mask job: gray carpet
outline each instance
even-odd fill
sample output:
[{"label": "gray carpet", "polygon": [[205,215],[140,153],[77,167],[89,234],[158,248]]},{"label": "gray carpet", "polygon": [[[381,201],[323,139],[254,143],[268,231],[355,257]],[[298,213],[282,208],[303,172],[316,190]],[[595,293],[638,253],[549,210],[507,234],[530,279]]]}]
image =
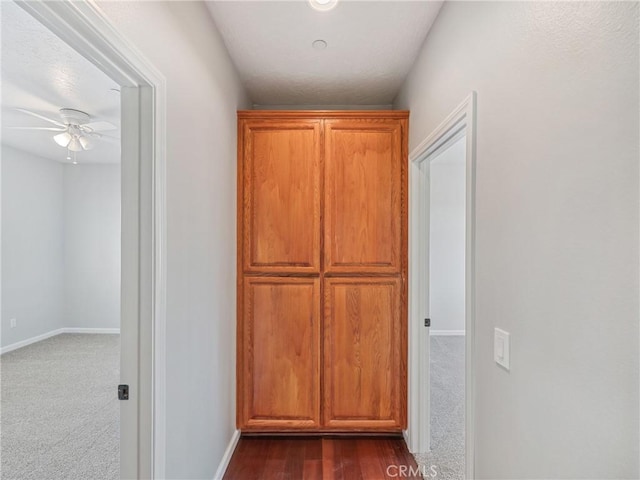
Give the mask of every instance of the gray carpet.
[{"label": "gray carpet", "polygon": [[0,439],[1,467],[0,477],[4,480],[50,480],[59,479],[98,480],[119,479],[119,406],[117,398],[117,387],[119,376],[119,335],[63,334],[2,355],[0,359],[1,382]]},{"label": "gray carpet", "polygon": [[431,473],[430,466],[436,466],[437,480],[464,479],[465,452],[464,441],[464,357],[465,351],[464,336],[431,336],[431,452],[423,453],[414,455],[418,464],[422,466],[423,472]]}]

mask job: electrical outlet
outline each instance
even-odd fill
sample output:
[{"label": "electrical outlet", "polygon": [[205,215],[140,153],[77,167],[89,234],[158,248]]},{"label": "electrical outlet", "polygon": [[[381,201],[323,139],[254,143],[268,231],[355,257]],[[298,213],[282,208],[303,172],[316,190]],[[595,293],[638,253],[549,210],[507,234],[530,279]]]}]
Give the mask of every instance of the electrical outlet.
[{"label": "electrical outlet", "polygon": [[10,328],[16,328],[17,324],[17,320],[16,318],[12,318],[11,320],[10,318]]}]

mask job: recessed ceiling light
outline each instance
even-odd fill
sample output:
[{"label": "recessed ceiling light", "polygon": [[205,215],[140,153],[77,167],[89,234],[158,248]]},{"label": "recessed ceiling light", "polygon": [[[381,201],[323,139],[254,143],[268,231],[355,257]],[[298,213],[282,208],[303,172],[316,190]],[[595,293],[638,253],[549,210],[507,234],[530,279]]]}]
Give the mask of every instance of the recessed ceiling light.
[{"label": "recessed ceiling light", "polygon": [[322,50],[326,48],[327,46],[327,42],[321,39],[317,39],[319,40],[315,40],[312,44],[312,47],[317,50]]},{"label": "recessed ceiling light", "polygon": [[339,0],[308,0],[311,7],[318,11],[328,11],[334,8],[337,4]]}]

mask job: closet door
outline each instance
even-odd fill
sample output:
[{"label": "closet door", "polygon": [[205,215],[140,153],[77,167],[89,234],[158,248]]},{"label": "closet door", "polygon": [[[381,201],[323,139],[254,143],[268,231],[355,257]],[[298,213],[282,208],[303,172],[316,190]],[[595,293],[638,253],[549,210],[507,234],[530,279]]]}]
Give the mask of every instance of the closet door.
[{"label": "closet door", "polygon": [[243,211],[243,266],[245,273],[320,273],[320,212],[321,120],[278,121],[268,120],[249,120],[244,122],[243,143],[243,195],[241,199]]},{"label": "closet door", "polygon": [[321,216],[321,124],[321,119],[301,119],[272,118],[268,119],[240,119],[239,126],[239,218],[238,307],[238,427],[250,431],[316,430],[320,428],[320,335],[321,321],[320,272]]},{"label": "closet door", "polygon": [[238,271],[237,426],[245,432],[397,432],[406,427],[406,308],[407,230],[406,159],[407,112],[249,111],[239,112],[238,149]]},{"label": "closet door", "polygon": [[284,429],[317,429],[320,425],[320,289],[319,278],[246,277],[244,284],[244,316],[242,324],[243,404],[241,426],[255,429],[266,428],[273,430]]},{"label": "closet door", "polygon": [[393,277],[364,277],[360,278],[332,278],[325,281],[324,324],[324,350],[323,355],[324,391],[323,406],[325,427],[338,430],[398,430],[404,427],[406,412],[406,401],[403,360],[404,346],[401,312],[401,280]]},{"label": "closet door", "polygon": [[328,430],[357,431],[398,431],[406,426],[406,293],[404,283],[406,264],[406,121],[388,118],[342,118],[325,120],[324,277],[323,423]]},{"label": "closet door", "polygon": [[325,224],[324,238],[325,274],[385,273],[398,275],[401,271],[402,245],[401,225],[403,212],[402,167],[403,156],[401,123],[396,120],[372,119],[333,119],[325,121]]}]

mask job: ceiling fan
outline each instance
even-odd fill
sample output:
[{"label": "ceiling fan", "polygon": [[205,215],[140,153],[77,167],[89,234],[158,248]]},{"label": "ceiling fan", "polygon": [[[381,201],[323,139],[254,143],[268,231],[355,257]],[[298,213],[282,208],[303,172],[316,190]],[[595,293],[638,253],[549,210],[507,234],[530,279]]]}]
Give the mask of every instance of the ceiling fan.
[{"label": "ceiling fan", "polygon": [[62,108],[59,110],[60,120],[54,119],[26,109],[18,108],[15,110],[48,122],[57,127],[12,127],[13,129],[30,130],[41,130],[59,132],[53,136],[53,140],[62,147],[74,152],[78,152],[91,149],[95,146],[96,142],[104,137],[111,139],[117,139],[117,138],[101,132],[117,130],[117,126],[105,121],[99,121],[91,122],[91,118],[89,114],[75,109],[67,108]]}]

